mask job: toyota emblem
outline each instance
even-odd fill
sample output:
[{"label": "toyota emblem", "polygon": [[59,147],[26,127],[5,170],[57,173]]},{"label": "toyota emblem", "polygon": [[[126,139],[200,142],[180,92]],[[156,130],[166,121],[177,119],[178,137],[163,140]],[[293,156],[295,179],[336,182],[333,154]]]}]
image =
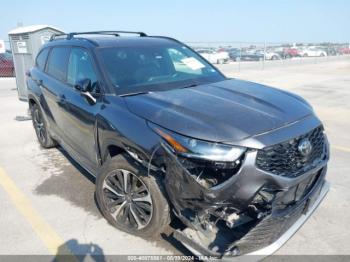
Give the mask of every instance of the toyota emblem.
[{"label": "toyota emblem", "polygon": [[312,146],[310,141],[306,137],[306,139],[301,140],[298,146],[298,150],[300,153],[302,155],[306,157],[307,156],[311,153],[312,149]]}]

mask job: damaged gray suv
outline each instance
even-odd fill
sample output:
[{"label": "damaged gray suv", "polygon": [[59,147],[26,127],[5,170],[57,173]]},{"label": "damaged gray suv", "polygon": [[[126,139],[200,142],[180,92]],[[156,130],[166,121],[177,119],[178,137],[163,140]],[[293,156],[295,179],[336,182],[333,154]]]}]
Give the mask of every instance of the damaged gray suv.
[{"label": "damaged gray suv", "polygon": [[[281,90],[250,82],[226,78],[222,73],[189,47],[179,41],[166,37],[148,36],[144,33],[114,31],[75,33],[54,36],[42,49],[37,57],[35,67],[27,74],[28,98],[35,130],[40,144],[46,148],[60,145],[77,162],[96,178],[96,199],[102,214],[112,225],[124,231],[144,237],[149,237],[161,233],[173,218],[182,222],[182,226],[175,230],[174,237],[195,254],[219,257],[247,254],[270,254],[275,251],[296,231],[319,204],[328,191],[328,185],[325,178],[329,153],[329,147],[323,126],[308,103],[298,96]],[[131,37],[120,36],[126,33],[136,33]]]}]

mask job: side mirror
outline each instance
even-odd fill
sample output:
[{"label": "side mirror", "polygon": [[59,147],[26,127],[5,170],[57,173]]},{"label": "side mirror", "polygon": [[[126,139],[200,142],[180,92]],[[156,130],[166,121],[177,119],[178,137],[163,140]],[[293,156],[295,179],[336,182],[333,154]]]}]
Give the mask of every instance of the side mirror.
[{"label": "side mirror", "polygon": [[78,81],[77,82],[74,86],[75,89],[81,92],[90,92],[91,90],[91,80],[86,78],[87,79],[83,79]]},{"label": "side mirror", "polygon": [[92,90],[91,80],[89,79],[82,79],[84,80],[79,80],[74,86],[74,88],[79,91],[80,91],[81,95],[85,97],[86,97],[87,101],[88,99],[89,104],[95,104],[97,101],[95,97],[90,93]]}]

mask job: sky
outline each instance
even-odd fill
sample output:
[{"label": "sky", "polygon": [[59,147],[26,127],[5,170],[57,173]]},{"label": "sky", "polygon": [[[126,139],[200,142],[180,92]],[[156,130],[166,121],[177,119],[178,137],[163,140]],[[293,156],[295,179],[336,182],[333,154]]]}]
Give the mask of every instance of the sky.
[{"label": "sky", "polygon": [[185,42],[267,42],[271,43],[286,42],[350,42],[350,0],[231,0],[203,1],[195,0],[142,0],[109,1],[105,0],[92,1],[84,0],[39,0],[35,1],[5,0],[0,3],[0,39],[8,39],[7,32],[16,27],[19,22],[24,25],[41,24],[48,24],[59,28],[66,32],[98,30],[132,30],[143,31],[150,35],[164,35],[174,37]]}]

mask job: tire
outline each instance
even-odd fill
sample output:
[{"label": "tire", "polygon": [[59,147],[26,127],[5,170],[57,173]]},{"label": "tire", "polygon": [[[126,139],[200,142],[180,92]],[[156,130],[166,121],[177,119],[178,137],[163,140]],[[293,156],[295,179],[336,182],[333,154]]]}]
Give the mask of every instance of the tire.
[{"label": "tire", "polygon": [[51,148],[56,146],[57,144],[51,137],[48,128],[47,124],[42,111],[38,105],[37,104],[33,104],[30,109],[31,109],[31,113],[33,126],[35,130],[37,138],[42,147],[47,148]]},{"label": "tire", "polygon": [[[168,203],[161,190],[160,186],[154,177],[147,175],[147,170],[127,155],[121,154],[111,158],[106,161],[98,175],[96,182],[96,191],[95,191],[97,203],[102,214],[110,224],[119,229],[128,233],[142,237],[151,237],[156,236],[163,232],[165,228],[170,222],[170,213]],[[125,177],[127,177],[127,186],[125,189]]]},{"label": "tire", "polygon": [[306,53],[302,55],[304,56],[302,57],[308,57],[308,54]]},{"label": "tire", "polygon": [[272,56],[271,60],[278,60],[278,57],[276,56]]}]

